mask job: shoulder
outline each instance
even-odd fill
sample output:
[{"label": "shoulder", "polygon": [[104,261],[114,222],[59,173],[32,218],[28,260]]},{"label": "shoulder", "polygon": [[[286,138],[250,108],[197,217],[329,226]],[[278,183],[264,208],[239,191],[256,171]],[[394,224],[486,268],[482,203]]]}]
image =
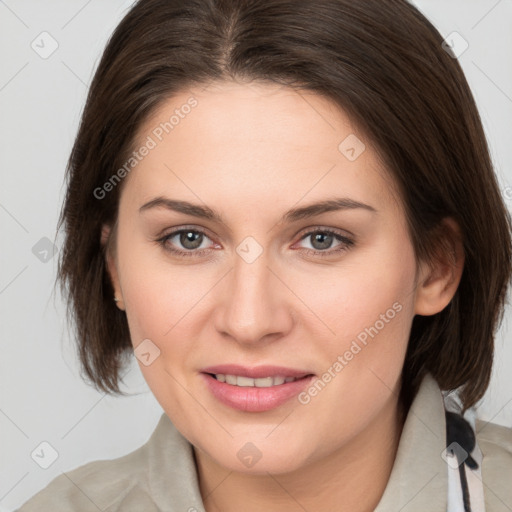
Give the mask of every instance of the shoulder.
[{"label": "shoulder", "polygon": [[158,427],[149,440],[142,446],[124,456],[115,459],[93,461],[72,470],[64,472],[53,480],[42,490],[22,505],[16,512],[34,512],[44,510],[51,510],[55,512],[65,511],[96,512],[100,509],[104,512],[127,511],[134,511],[156,512],[160,510],[151,497],[151,483],[149,479],[150,465],[155,454],[160,448],[161,436],[156,435]]},{"label": "shoulder", "polygon": [[477,419],[475,425],[476,437],[484,458],[483,463],[483,467],[487,466],[490,471],[495,468],[508,477],[508,482],[512,482],[512,428],[503,426]]},{"label": "shoulder", "polygon": [[503,426],[477,419],[475,423],[475,429],[477,442],[483,455],[482,466],[482,477],[484,484],[484,491],[486,506],[489,511],[508,510],[507,506],[512,503],[512,428]]},{"label": "shoulder", "polygon": [[159,509],[152,507],[152,502],[144,485],[144,480],[139,477],[145,466],[145,454],[146,450],[144,446],[122,457],[111,460],[102,460],[90,462],[71,471],[63,473],[52,481],[42,490],[25,503],[17,512],[32,512],[44,510],[63,511],[116,511],[124,503],[131,503],[135,500],[140,509],[151,512]]}]

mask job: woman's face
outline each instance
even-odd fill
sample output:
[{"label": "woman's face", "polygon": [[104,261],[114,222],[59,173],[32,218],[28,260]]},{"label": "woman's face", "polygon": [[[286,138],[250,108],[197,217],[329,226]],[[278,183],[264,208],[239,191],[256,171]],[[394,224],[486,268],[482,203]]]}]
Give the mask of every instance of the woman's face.
[{"label": "woman's face", "polygon": [[221,83],[180,93],[167,101],[141,128],[136,146],[140,160],[127,177],[121,197],[115,259],[109,265],[120,306],[125,309],[134,348],[146,381],[170,419],[188,440],[219,464],[232,470],[258,473],[291,471],[343,449],[396,410],[401,373],[412,319],[417,310],[416,265],[402,207],[393,191],[391,179],[379,162],[371,143],[332,102],[317,95],[268,84]]}]

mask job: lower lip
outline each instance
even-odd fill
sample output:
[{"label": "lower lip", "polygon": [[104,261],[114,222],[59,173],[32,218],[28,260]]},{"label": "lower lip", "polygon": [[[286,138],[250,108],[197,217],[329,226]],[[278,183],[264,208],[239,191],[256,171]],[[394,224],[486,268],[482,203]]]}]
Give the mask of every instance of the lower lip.
[{"label": "lower lip", "polygon": [[244,387],[236,386],[220,382],[214,377],[209,374],[202,373],[201,375],[205,380],[206,384],[211,392],[220,402],[233,408],[239,410],[246,412],[262,412],[274,409],[280,406],[301,392],[304,388],[308,386],[313,378],[312,375],[290,382],[275,386],[263,388],[255,387]]}]

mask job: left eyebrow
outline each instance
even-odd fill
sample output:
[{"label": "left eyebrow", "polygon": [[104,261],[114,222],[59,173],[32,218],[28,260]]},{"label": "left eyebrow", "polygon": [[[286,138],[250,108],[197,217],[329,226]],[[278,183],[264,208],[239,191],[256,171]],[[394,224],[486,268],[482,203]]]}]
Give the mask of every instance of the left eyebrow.
[{"label": "left eyebrow", "polygon": [[311,204],[303,207],[292,209],[283,215],[282,221],[292,222],[315,216],[324,213],[332,211],[356,209],[361,208],[373,213],[377,213],[376,209],[370,205],[348,198],[334,198],[336,199],[327,200]]},{"label": "left eyebrow", "polygon": [[[302,207],[291,209],[282,216],[281,222],[293,222],[332,211],[359,209],[363,209],[377,214],[377,209],[369,205],[349,198],[336,198],[315,203]],[[175,200],[160,196],[146,203],[139,208],[139,213],[152,208],[163,208],[205,219],[216,221],[222,224],[225,224],[220,213],[206,206],[195,204],[185,201]]]}]

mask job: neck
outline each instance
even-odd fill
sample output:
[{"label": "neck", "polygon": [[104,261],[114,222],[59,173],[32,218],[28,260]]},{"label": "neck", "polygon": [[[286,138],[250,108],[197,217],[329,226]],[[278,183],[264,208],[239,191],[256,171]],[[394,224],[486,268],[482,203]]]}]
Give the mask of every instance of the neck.
[{"label": "neck", "polygon": [[369,425],[347,444],[323,458],[289,473],[258,475],[234,472],[222,467],[202,451],[194,449],[198,472],[200,490],[206,512],[259,512],[263,510],[270,512],[288,512],[304,510],[349,510],[353,512],[371,512],[376,508],[385,490],[394,462],[405,417],[395,397]]}]

